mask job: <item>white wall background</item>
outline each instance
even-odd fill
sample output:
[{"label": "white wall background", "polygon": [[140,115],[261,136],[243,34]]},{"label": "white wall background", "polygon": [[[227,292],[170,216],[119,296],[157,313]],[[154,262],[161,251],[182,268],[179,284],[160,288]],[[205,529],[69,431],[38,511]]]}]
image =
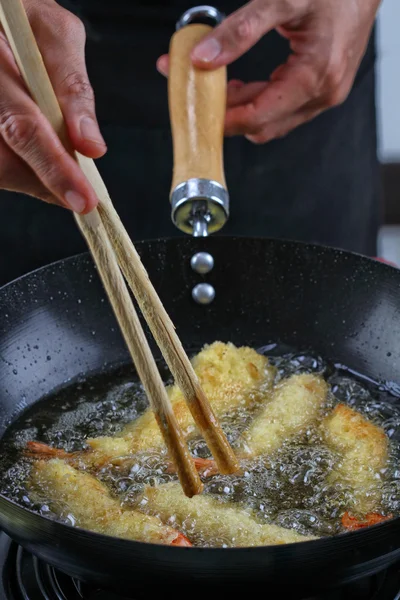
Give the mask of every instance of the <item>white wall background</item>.
[{"label": "white wall background", "polygon": [[400,34],[400,0],[383,0],[380,10],[378,21],[378,33],[377,94],[380,158],[383,162],[400,161]]},{"label": "white wall background", "polygon": [[[382,162],[395,162],[400,161],[400,37],[399,33],[400,19],[400,0],[383,0],[378,19],[378,39],[377,88],[377,102],[379,137],[379,154]],[[378,239],[378,255],[400,266],[400,228],[396,226],[386,226],[381,229]]]}]

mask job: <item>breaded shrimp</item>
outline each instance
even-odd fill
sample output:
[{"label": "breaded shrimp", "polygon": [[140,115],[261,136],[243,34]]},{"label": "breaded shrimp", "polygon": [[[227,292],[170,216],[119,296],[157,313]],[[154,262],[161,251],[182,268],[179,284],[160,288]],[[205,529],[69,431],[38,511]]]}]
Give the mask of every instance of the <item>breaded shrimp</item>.
[{"label": "breaded shrimp", "polygon": [[322,423],[322,429],[326,442],[339,456],[336,466],[329,476],[330,483],[334,484],[338,482],[342,484],[351,491],[354,499],[354,505],[350,508],[360,515],[376,512],[381,500],[381,488],[382,484],[381,475],[387,463],[388,455],[388,439],[383,429],[375,425],[363,416],[346,405],[340,404],[334,410]]},{"label": "breaded shrimp", "polygon": [[328,388],[323,378],[310,374],[292,375],[277,385],[272,395],[272,399],[264,405],[242,438],[242,455],[247,456],[256,456],[270,454],[282,446],[283,442],[295,436],[304,433],[308,428],[316,423],[321,413],[321,409],[326,399]]},{"label": "breaded shrimp", "polygon": [[[254,401],[254,397],[260,385],[271,386],[275,370],[269,366],[267,358],[259,354],[253,349],[246,347],[238,348],[229,343],[216,342],[206,347],[197,355],[192,360],[193,367],[217,417],[222,416],[241,407],[245,407]],[[130,437],[137,451],[161,446],[163,442],[152,412],[148,409],[144,414],[124,428],[123,437]],[[185,434],[189,435],[195,431],[195,425],[189,410],[178,386],[174,385],[167,390],[178,422]]]},{"label": "breaded shrimp", "polygon": [[108,464],[120,464],[129,454],[129,442],[123,438],[117,437],[104,437],[101,446],[99,450],[93,449],[71,452],[70,453],[58,448],[52,447],[45,443],[33,441],[27,441],[24,453],[27,457],[38,460],[47,460],[57,458],[62,459],[71,466],[80,470],[97,472],[104,466]]},{"label": "breaded shrimp", "polygon": [[[302,374],[292,376],[282,381],[275,387],[270,400],[265,403],[249,427],[242,436],[237,454],[240,458],[250,458],[263,455],[267,456],[281,447],[283,443],[297,435],[301,435],[311,426],[316,424],[321,414],[321,410],[326,399],[328,388],[327,384],[321,377],[310,374]],[[215,460],[210,459],[194,458],[198,470],[205,478],[219,473]],[[170,465],[168,470],[173,471],[174,467]]]},{"label": "breaded shrimp", "polygon": [[60,459],[53,459],[49,461],[40,461],[34,464],[29,484],[34,490],[44,496],[55,508],[60,513],[68,510],[76,520],[76,524],[80,527],[107,535],[147,542],[170,545],[191,546],[190,542],[179,532],[171,527],[165,525],[156,517],[142,514],[138,511],[121,508],[119,502],[110,496],[106,487],[93,476],[75,469]]},{"label": "breaded shrimp", "polygon": [[301,535],[297,532],[274,525],[260,523],[252,516],[251,512],[231,504],[223,503],[205,494],[188,499],[183,493],[178,483],[168,483],[157,487],[147,487],[139,500],[140,509],[158,517],[165,523],[170,523],[189,533],[192,540],[204,544],[205,539],[208,546],[219,546],[223,545],[231,547],[242,546],[256,546],[284,544],[309,540],[314,538]]}]

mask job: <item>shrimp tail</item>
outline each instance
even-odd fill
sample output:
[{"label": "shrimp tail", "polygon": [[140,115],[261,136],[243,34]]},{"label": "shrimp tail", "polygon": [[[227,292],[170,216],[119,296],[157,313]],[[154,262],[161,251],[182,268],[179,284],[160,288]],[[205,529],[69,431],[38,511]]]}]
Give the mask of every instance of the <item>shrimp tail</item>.
[{"label": "shrimp tail", "polygon": [[48,459],[55,458],[65,459],[74,457],[74,453],[69,453],[61,449],[55,448],[41,442],[28,441],[26,445],[25,455],[33,458],[42,459],[42,460],[48,458]]},{"label": "shrimp tail", "polygon": [[177,536],[171,543],[172,546],[187,547],[192,547],[192,543],[181,533],[179,531]]},{"label": "shrimp tail", "polygon": [[205,477],[209,477],[213,475],[218,474],[218,469],[217,465],[215,461],[210,459],[194,458],[194,462],[197,469],[199,473]]},{"label": "shrimp tail", "polygon": [[342,517],[341,521],[344,528],[349,531],[353,531],[357,530],[377,524],[383,522],[392,518],[392,515],[385,516],[378,513],[367,513],[363,519],[359,519],[351,515],[347,512],[345,512]]},{"label": "shrimp tail", "polygon": [[[193,458],[194,463],[196,468],[200,475],[207,478],[216,474],[218,474],[218,469],[217,465],[215,461],[211,459]],[[167,473],[175,473],[176,471],[175,467],[173,463],[169,463],[167,469]]]}]

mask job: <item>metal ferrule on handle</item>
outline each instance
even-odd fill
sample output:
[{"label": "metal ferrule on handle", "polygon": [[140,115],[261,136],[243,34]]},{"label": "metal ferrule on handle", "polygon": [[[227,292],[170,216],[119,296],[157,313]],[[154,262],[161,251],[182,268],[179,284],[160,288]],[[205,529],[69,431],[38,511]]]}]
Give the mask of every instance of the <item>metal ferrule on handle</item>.
[{"label": "metal ferrule on handle", "polygon": [[226,185],[223,164],[223,134],[226,104],[226,68],[222,67],[211,71],[197,69],[193,66],[190,55],[192,49],[211,29],[210,23],[217,25],[223,20],[223,16],[216,8],[208,6],[199,6],[186,11],[180,18],[176,26],[177,31],[171,39],[170,52],[169,103],[173,142],[174,158],[173,179],[170,196],[173,222],[182,231],[200,238],[221,229],[229,217],[229,195]]},{"label": "metal ferrule on handle", "polygon": [[226,221],[229,215],[229,197],[227,189],[219,183],[208,179],[192,178],[181,183],[174,189],[171,196],[172,216],[174,222],[183,232],[192,234],[196,237],[203,237],[222,228]]}]

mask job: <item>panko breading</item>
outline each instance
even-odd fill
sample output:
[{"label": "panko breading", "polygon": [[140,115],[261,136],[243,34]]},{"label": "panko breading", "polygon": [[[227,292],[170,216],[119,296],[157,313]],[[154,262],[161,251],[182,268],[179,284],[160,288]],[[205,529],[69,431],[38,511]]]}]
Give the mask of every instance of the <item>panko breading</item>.
[{"label": "panko breading", "polygon": [[[204,347],[202,351],[192,359],[192,363],[201,385],[209,400],[215,414],[219,418],[230,412],[257,402],[257,395],[262,387],[263,391],[272,385],[275,371],[269,364],[266,357],[247,347],[238,348],[229,343],[216,342]],[[152,410],[148,409],[145,413],[125,427],[118,438],[101,437],[89,439],[88,443],[93,450],[109,457],[115,456],[114,449],[118,452],[118,456],[136,453],[147,449],[163,447],[164,443]],[[168,392],[176,418],[185,435],[188,436],[196,432],[194,420],[178,386],[174,385],[168,388]]]},{"label": "panko breading", "polygon": [[147,487],[139,503],[141,509],[159,517],[164,522],[173,524],[190,536],[191,541],[198,539],[206,540],[207,545],[213,546],[224,545],[234,547],[277,545],[304,541],[317,538],[304,536],[294,531],[274,525],[258,523],[249,511],[231,504],[221,502],[205,494],[199,495],[190,499],[185,496],[179,484],[173,483],[168,483],[157,487]]},{"label": "panko breading", "polygon": [[315,424],[321,413],[321,409],[326,399],[328,388],[323,378],[310,374],[292,375],[278,384],[273,392],[271,400],[265,404],[248,429],[242,437],[242,454],[246,456],[254,456],[270,454],[279,448],[287,440],[306,431],[311,425]]},{"label": "panko breading", "polygon": [[372,423],[362,415],[345,405],[339,404],[333,411],[322,423],[322,429],[326,442],[339,456],[335,469],[329,475],[329,481],[333,484],[338,482],[350,490],[354,498],[354,505],[352,509],[358,514],[363,515],[376,510],[379,506],[381,500],[382,472],[386,466],[388,458],[388,439],[383,429]]},{"label": "panko breading", "polygon": [[180,533],[172,528],[163,524],[158,518],[143,514],[138,511],[121,508],[119,502],[111,497],[106,487],[93,476],[75,469],[60,459],[36,462],[31,473],[30,485],[53,505],[58,513],[70,512],[76,520],[76,524],[80,527],[107,535],[140,541],[171,545],[190,545]]}]

